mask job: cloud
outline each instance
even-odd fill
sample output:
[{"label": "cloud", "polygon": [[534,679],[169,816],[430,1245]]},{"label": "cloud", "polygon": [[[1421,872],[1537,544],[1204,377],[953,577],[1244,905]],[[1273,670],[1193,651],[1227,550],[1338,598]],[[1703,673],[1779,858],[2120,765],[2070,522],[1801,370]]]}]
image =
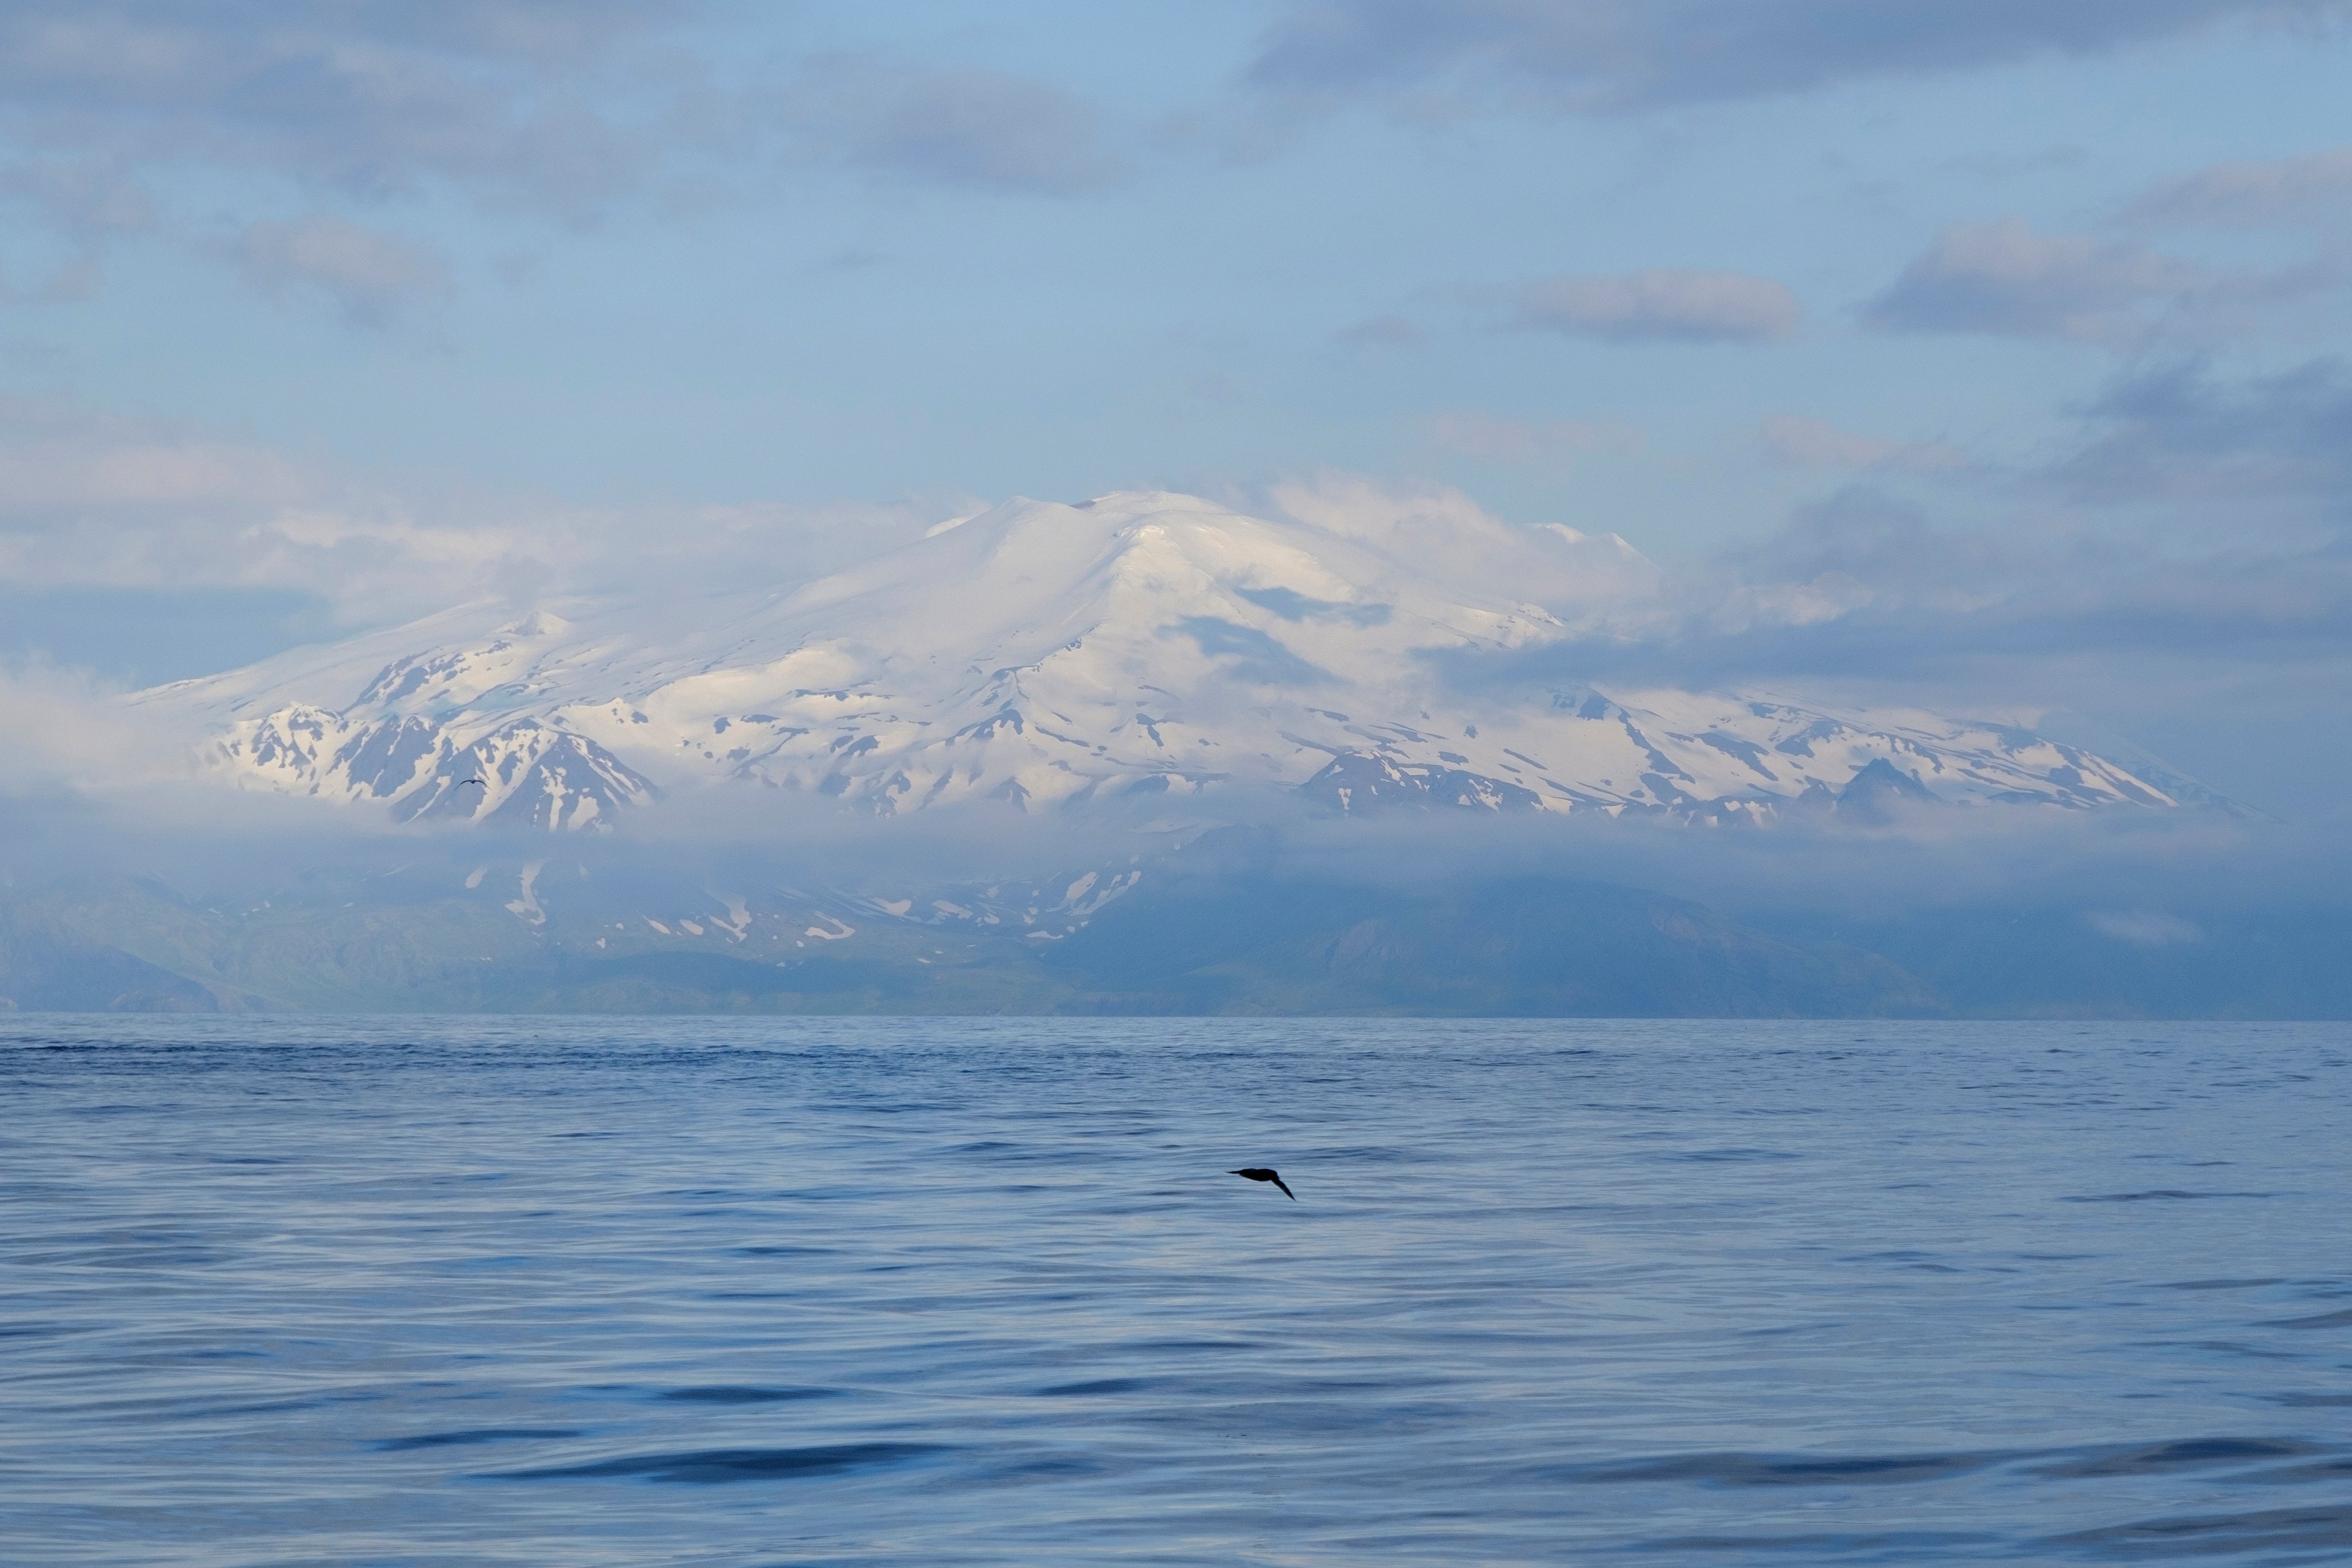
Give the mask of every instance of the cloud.
[{"label": "cloud", "polygon": [[2118,531],[2072,531],[2055,539],[2037,538],[2023,514],[1977,523],[1903,514],[1885,497],[1854,493],[1834,510],[1879,513],[1880,528],[1851,532],[1803,516],[1766,548],[1727,554],[1668,583],[1649,617],[1599,615],[1588,630],[1528,648],[1435,655],[1431,667],[1465,693],[1591,684],[1617,692],[1654,687],[1765,693],[1780,699],[1939,710],[2048,730],[2055,715],[2088,716],[2090,749],[2114,753],[2116,732],[2163,756],[2172,769],[2263,810],[2302,816],[2342,810],[2341,780],[2352,750],[2352,561],[2323,549],[2263,552],[2210,544],[2195,554],[2152,550]]},{"label": "cloud", "polygon": [[1793,295],[1778,282],[1731,272],[1656,268],[1621,276],[1557,277],[1523,285],[1516,297],[1515,326],[1609,340],[1759,341],[1786,338],[1796,329],[1802,312]]},{"label": "cloud", "polygon": [[2189,264],[2159,256],[2138,246],[2083,236],[2040,235],[2020,217],[1957,225],[1946,229],[1863,314],[1867,324],[1885,330],[2062,338],[2114,344],[2135,337],[2144,323],[2132,314],[2147,304],[2179,300],[2213,286],[2212,276]]},{"label": "cloud", "polygon": [[1640,451],[1645,443],[1642,430],[1622,421],[1569,419],[1532,421],[1502,417],[1473,411],[1439,413],[1428,423],[1432,441],[1442,452],[1492,463],[1563,468],[1580,455],[1600,453],[1627,455]]},{"label": "cloud", "polygon": [[1349,325],[1335,334],[1335,340],[1343,347],[1363,350],[1389,349],[1416,349],[1424,346],[1427,335],[1409,319],[1393,313],[1374,315]]},{"label": "cloud", "polygon": [[2199,926],[2177,916],[2152,911],[2093,911],[2084,915],[2087,924],[2102,934],[2136,946],[2160,946],[2196,943],[2205,940],[2205,934]]},{"label": "cloud", "polygon": [[[699,9],[699,0],[23,0],[0,8],[0,198],[15,208],[19,230],[63,244],[35,292],[50,299],[83,298],[100,285],[106,252],[127,236],[156,233],[169,243],[218,255],[220,222],[340,201],[458,198],[484,209],[583,224],[674,172],[681,152],[711,141],[712,116],[690,111],[714,94],[701,69],[666,45]],[[268,280],[308,269],[357,320],[387,316],[386,256],[318,256],[322,234],[272,238],[266,227],[253,236],[252,274]]]},{"label": "cloud", "polygon": [[1392,485],[1360,475],[1326,474],[1276,484],[1262,497],[1272,512],[1372,547],[1390,556],[1409,577],[1449,583],[1490,599],[1501,584],[1516,598],[1584,622],[1604,610],[1612,615],[1646,605],[1659,580],[1658,569],[1615,533],[1588,533],[1561,523],[1518,527],[1490,515],[1462,491],[1445,486]]},{"label": "cloud", "polygon": [[156,225],[156,204],[120,166],[52,159],[27,161],[0,171],[0,193],[34,205],[60,232],[76,240],[88,241],[148,231]]},{"label": "cloud", "polygon": [[213,438],[184,426],[92,414],[56,402],[14,398],[0,400],[0,538],[67,530],[93,519],[152,507],[190,513],[222,504],[283,506],[306,492],[310,483],[297,465],[274,451]]},{"label": "cloud", "polygon": [[1174,630],[1192,640],[1204,658],[1231,658],[1226,669],[1234,676],[1254,684],[1274,685],[1307,685],[1328,682],[1329,674],[1295,653],[1266,632],[1216,617],[1192,616],[1184,618]]},{"label": "cloud", "polygon": [[1768,450],[1777,460],[1797,467],[1832,469],[1891,469],[1932,472],[1961,467],[1968,460],[1957,448],[1941,443],[1916,442],[1902,443],[1853,434],[1820,418],[1778,413],[1762,421],[1759,432]]},{"label": "cloud", "polygon": [[0,731],[10,736],[10,744],[0,751],[0,797],[59,793],[94,780],[123,778],[134,771],[154,771],[159,761],[151,740],[138,734],[110,698],[115,694],[82,673],[36,663],[0,669]]},{"label": "cloud", "polygon": [[314,216],[290,222],[258,222],[248,226],[227,249],[247,282],[274,298],[295,287],[317,289],[337,300],[347,320],[359,325],[382,326],[407,302],[422,296],[448,294],[452,287],[443,265],[429,253],[395,236],[331,216]]},{"label": "cloud", "polygon": [[[1795,509],[1778,532],[1760,543],[1726,549],[1714,564],[1728,583],[1723,603],[1707,605],[1704,587],[1697,607],[1711,626],[1738,632],[1760,625],[1815,625],[1871,607],[1891,612],[1976,612],[1996,604],[2027,580],[2063,570],[2064,544],[2048,539],[2013,538],[2000,530],[1948,529],[1919,502],[1890,495],[1871,485],[1853,485]],[[1788,613],[1769,612],[1776,602],[1788,605]]]},{"label": "cloud", "polygon": [[106,161],[35,157],[0,167],[0,200],[13,204],[33,222],[20,225],[24,230],[46,229],[65,242],[65,252],[31,292],[35,298],[52,301],[79,299],[91,294],[101,281],[103,255],[111,242],[151,231],[159,225],[156,203],[121,166]]},{"label": "cloud", "polygon": [[[2032,684],[2065,661],[2084,661],[2153,697],[2156,664],[2226,685],[2230,669],[2329,668],[2352,676],[2352,372],[2324,360],[2279,375],[2224,382],[2199,365],[2127,374],[2079,411],[2075,426],[2043,462],[2009,471],[1952,470],[1949,487],[1901,499],[1863,484],[1798,509],[1773,538],[1719,555],[1708,580],[1688,582],[1680,637],[1718,669],[1778,667],[1865,676],[1959,675],[1973,668]],[[1752,632],[1799,626],[1805,632],[1759,640]],[[1781,601],[1807,613],[1751,613]]]},{"label": "cloud", "polygon": [[[1660,581],[1648,600],[1595,604],[1551,643],[1434,661],[1446,677],[1471,690],[1564,682],[1763,690],[1990,715],[2030,725],[2050,712],[2092,716],[2081,742],[2101,751],[2117,732],[2262,810],[2305,818],[2343,810],[2340,779],[2352,770],[2352,366],[2322,359],[2279,373],[2231,377],[2200,362],[2135,370],[2079,407],[2032,463],[1908,470],[1901,495],[1867,479],[1797,507],[1773,535],[1690,564]],[[1837,431],[1824,455],[1859,458],[1874,448]]]},{"label": "cloud", "polygon": [[1247,76],[1258,88],[1291,95],[1413,94],[1497,85],[1522,89],[1567,112],[1621,112],[1674,104],[1738,99],[1817,89],[1849,81],[1928,76],[2063,56],[2087,56],[2234,23],[2280,25],[2330,23],[2352,10],[2343,0],[2079,0],[2061,5],[2009,0],[1944,5],[1888,5],[1877,0],[1292,0],[1267,34]]},{"label": "cloud", "polygon": [[98,586],[131,589],[280,588],[319,593],[355,620],[419,611],[477,596],[505,559],[562,549],[563,530],[520,510],[498,522],[458,518],[445,506],[427,522],[413,500],[257,444],[231,440],[187,425],[98,416],[61,404],[17,401],[0,406],[0,578],[26,590]]},{"label": "cloud", "polygon": [[23,0],[0,18],[0,135],[58,156],[148,164],[193,162],[266,172],[365,197],[406,193],[443,183],[493,203],[577,216],[632,183],[644,169],[644,141],[611,112],[639,83],[632,68],[646,45],[684,17],[684,5],[625,0],[418,0],[400,5],[385,0],[220,0],[195,9],[160,0]]},{"label": "cloud", "polygon": [[776,110],[798,157],[934,183],[1064,197],[1091,193],[1118,182],[1128,172],[1127,161],[1110,147],[1102,115],[1085,99],[1049,84],[1004,72],[977,68],[914,69],[837,59],[814,68],[807,81],[783,97]]},{"label": "cloud", "polygon": [[974,509],[965,497],[940,506],[851,504],[825,507],[649,503],[627,508],[587,507],[547,497],[348,472],[186,423],[107,416],[48,400],[0,399],[0,580],[20,592],[100,588],[131,590],[282,590],[319,597],[347,624],[415,616],[498,591],[520,598],[746,579],[789,585],[911,538],[943,514]]},{"label": "cloud", "polygon": [[2131,205],[2125,221],[2150,227],[2263,228],[2324,223],[2344,225],[2352,204],[2352,146],[2274,161],[2244,161],[2219,164],[2158,187]]},{"label": "cloud", "polygon": [[2341,528],[2352,509],[2352,368],[2338,359],[2318,359],[2282,372],[2230,382],[2221,381],[2200,361],[2153,368],[2119,379],[2084,410],[2096,433],[2046,468],[2044,480],[2070,499],[2112,506],[2152,503],[2226,509],[2233,529],[2251,531],[2293,523],[2299,530]]}]

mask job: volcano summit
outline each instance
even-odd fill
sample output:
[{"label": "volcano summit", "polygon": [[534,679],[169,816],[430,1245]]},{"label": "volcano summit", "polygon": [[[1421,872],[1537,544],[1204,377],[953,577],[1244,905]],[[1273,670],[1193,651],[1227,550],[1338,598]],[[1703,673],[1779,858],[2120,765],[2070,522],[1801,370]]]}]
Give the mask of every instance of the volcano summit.
[{"label": "volcano summit", "polygon": [[2172,808],[2200,798],[2191,786],[2013,727],[1906,709],[1854,709],[1781,692],[1646,689],[1544,679],[1462,688],[1445,679],[1446,662],[1613,634],[1610,608],[1647,589],[1655,572],[1624,540],[1555,528],[1403,541],[1326,520],[1259,518],[1182,494],[1119,493],[1071,506],[1020,499],[939,526],[919,540],[814,582],[655,603],[569,599],[518,617],[513,603],[485,601],[230,673],[135,694],[133,710],[194,732],[207,776],[239,786],[320,797],[411,819],[598,830],[662,797],[724,787],[773,800],[776,812],[899,815],[986,800],[1037,814],[1126,807],[1233,821],[1271,797],[1300,797],[1340,814],[1402,807],[1493,812],[1652,814],[1719,823],[1832,811],[1873,821],[1908,802],[1989,807]]}]

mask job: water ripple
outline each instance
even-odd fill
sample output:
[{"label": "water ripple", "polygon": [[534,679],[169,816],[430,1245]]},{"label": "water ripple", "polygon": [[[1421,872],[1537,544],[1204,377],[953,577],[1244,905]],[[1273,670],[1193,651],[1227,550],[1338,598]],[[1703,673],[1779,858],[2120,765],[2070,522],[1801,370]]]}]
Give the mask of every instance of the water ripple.
[{"label": "water ripple", "polygon": [[707,1484],[796,1479],[835,1475],[899,1464],[945,1451],[940,1445],[868,1442],[799,1448],[711,1449],[688,1452],[628,1456],[573,1465],[489,1473],[481,1479],[515,1480],[572,1479],[636,1478],[661,1483]]},{"label": "water ripple", "polygon": [[[2342,1026],[1263,1021],[66,1019],[0,1018],[0,1507],[8,1567],[168,1562],[180,1568],[826,1563],[1751,1564],[2204,1562],[2233,1568],[2352,1561],[2351,1031]],[[1223,1173],[1278,1166],[1298,1201]]]}]

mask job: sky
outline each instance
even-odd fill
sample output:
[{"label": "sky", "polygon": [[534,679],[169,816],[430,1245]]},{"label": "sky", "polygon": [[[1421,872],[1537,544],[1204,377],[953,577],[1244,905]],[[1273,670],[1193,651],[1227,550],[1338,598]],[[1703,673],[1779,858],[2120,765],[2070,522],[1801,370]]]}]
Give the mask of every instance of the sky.
[{"label": "sky", "polygon": [[865,5],[639,0],[19,0],[0,16],[0,641],[19,712],[58,713],[56,694],[184,677],[478,596],[631,588],[710,573],[795,580],[987,502],[1167,487],[1244,501],[1297,491],[1460,500],[1507,523],[1622,533],[1675,585],[1635,644],[1555,652],[1592,670],[1700,684],[1803,683],[2025,715],[2085,739],[2116,737],[2283,819],[2328,821],[2352,772],[2352,0],[1989,0],[1961,7],[1801,0],[1229,0]]}]

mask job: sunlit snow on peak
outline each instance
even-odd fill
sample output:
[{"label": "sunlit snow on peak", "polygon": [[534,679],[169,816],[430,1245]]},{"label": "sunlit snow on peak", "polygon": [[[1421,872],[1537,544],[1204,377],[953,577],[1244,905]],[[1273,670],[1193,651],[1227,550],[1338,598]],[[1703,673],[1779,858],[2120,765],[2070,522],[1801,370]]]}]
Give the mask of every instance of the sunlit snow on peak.
[{"label": "sunlit snow on peak", "polygon": [[1879,825],[1928,806],[2173,806],[2176,794],[2095,755],[2009,728],[1911,712],[1854,712],[1790,695],[1636,691],[1575,682],[1469,695],[1446,684],[1439,656],[1538,646],[1591,628],[1654,583],[1654,570],[1614,535],[1510,528],[1443,497],[1412,507],[1357,505],[1328,489],[1278,497],[1280,516],[1255,517],[1194,496],[1121,491],[1074,505],[1019,498],[934,528],[924,538],[782,593],[767,584],[683,601],[570,601],[519,618],[481,605],[133,700],[211,728],[206,753],[218,778],[423,817],[596,829],[669,791],[729,787],[809,810],[897,814],[989,800],[1030,813],[1194,796],[1230,814],[1268,796],[1298,796],[1340,813],[1398,806],[1489,811],[1652,813],[1726,824],[1820,812]]}]

